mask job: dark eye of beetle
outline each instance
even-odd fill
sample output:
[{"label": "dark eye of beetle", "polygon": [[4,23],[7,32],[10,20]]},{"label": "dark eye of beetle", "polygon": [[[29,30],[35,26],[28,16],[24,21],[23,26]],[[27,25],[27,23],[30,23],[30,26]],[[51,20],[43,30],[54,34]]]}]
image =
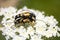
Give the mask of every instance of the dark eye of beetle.
[{"label": "dark eye of beetle", "polygon": [[[17,26],[18,24],[21,25],[21,24],[25,24],[25,23],[32,23],[34,21],[35,22],[36,18],[35,14],[32,13],[23,13],[23,14],[22,13],[15,16],[15,20],[14,22]],[[22,14],[22,15],[21,14]]]},{"label": "dark eye of beetle", "polygon": [[36,20],[36,18],[35,14],[31,13],[30,14],[29,18],[31,22]]}]

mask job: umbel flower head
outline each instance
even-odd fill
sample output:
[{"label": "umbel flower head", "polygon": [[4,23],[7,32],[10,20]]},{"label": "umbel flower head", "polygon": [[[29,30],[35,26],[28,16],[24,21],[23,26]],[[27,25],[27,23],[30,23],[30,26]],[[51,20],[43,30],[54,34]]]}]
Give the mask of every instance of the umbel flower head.
[{"label": "umbel flower head", "polygon": [[48,38],[54,36],[54,37],[58,36],[59,38],[60,34],[58,31],[60,31],[60,28],[57,26],[58,22],[53,16],[46,16],[45,17],[44,12],[41,12],[37,10],[32,9],[28,9],[26,6],[21,9],[17,10],[16,8],[12,7],[4,8],[0,8],[0,16],[4,15],[2,16],[4,16],[1,22],[0,23],[1,25],[2,23],[3,27],[0,27],[0,31],[2,31],[2,35],[4,35],[6,39],[7,40],[11,39],[12,40],[43,40],[42,37],[44,36]]}]

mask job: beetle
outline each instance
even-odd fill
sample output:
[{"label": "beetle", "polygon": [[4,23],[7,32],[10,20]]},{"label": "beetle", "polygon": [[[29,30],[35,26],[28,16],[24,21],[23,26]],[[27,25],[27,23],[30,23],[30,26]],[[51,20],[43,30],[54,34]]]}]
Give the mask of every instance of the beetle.
[{"label": "beetle", "polygon": [[27,25],[30,26],[28,25],[33,26],[34,26],[36,19],[36,17],[34,13],[26,12],[22,12],[24,13],[21,13],[15,16],[15,22],[14,20],[15,25],[19,26],[23,26]]}]

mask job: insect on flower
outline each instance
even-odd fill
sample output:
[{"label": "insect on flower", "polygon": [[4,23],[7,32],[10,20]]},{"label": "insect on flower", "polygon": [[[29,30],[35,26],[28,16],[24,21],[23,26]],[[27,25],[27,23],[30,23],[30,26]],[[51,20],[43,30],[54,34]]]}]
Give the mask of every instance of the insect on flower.
[{"label": "insect on flower", "polygon": [[30,25],[33,26],[35,24],[36,18],[35,14],[28,12],[25,12],[21,13],[15,16],[15,25],[19,26],[23,26],[28,25],[26,26]]},{"label": "insect on flower", "polygon": [[[2,16],[4,16],[1,21],[0,23],[4,26],[2,27],[0,27],[0,31],[2,31],[2,35],[4,35],[6,39],[6,40],[10,40],[10,39],[13,40],[44,40],[42,37],[46,38],[47,36],[47,38],[52,37],[56,37],[56,36],[60,37],[60,32],[59,34],[60,30],[60,28],[58,25],[57,27],[58,21],[53,17],[55,16],[46,16],[45,17],[44,12],[41,12],[37,10],[31,9],[26,8],[28,7],[24,7],[21,9],[17,10],[17,9],[13,7],[10,7],[6,8],[1,8],[0,11],[0,16],[4,15]],[[17,29],[17,27],[18,27],[18,28]],[[11,38],[12,38],[13,39],[11,39]]]}]

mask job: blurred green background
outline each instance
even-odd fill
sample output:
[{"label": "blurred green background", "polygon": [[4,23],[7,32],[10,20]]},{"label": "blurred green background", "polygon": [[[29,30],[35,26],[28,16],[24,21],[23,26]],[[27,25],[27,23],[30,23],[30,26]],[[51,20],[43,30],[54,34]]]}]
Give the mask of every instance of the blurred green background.
[{"label": "blurred green background", "polygon": [[[56,18],[59,23],[58,26],[60,26],[60,0],[19,0],[16,5],[17,8],[19,9],[25,7],[23,6],[27,6],[29,8],[37,10],[44,11],[46,16],[47,14],[48,16],[53,15],[54,17],[55,18]],[[44,38],[44,40],[60,40],[60,37],[53,37],[51,38]],[[3,37],[1,31],[0,33],[0,40],[5,40],[4,35]],[[13,3],[12,2],[12,4],[13,4]]]}]

